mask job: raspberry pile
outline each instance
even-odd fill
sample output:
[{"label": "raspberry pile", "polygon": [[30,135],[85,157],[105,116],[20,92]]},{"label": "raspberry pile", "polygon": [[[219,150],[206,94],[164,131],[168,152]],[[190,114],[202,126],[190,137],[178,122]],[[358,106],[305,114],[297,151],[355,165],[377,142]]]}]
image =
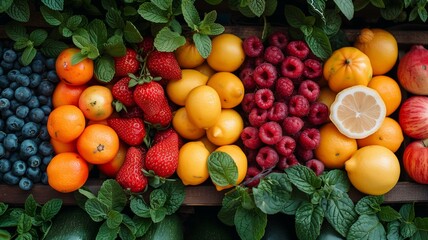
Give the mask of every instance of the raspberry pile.
[{"label": "raspberry pile", "polygon": [[257,177],[262,171],[265,175],[273,171],[281,171],[296,164],[303,164],[310,168],[319,176],[324,170],[324,164],[314,157],[314,149],[320,144],[320,136],[319,127],[329,120],[329,108],[323,103],[317,102],[320,92],[319,82],[322,75],[322,61],[312,53],[306,42],[299,40],[292,40],[285,32],[277,31],[268,36],[267,41],[263,42],[259,37],[253,35],[244,39],[243,47],[247,57],[240,71],[240,77],[243,82],[246,93],[241,105],[246,125],[241,135],[243,145],[248,157],[249,165],[246,178],[249,186],[256,186],[258,182]]}]

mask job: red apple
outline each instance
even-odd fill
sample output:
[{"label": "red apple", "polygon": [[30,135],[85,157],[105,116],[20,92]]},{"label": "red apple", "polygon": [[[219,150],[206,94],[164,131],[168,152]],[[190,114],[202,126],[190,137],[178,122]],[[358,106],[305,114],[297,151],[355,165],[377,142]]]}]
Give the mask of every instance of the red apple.
[{"label": "red apple", "polygon": [[428,96],[412,96],[404,101],[401,106],[399,110],[399,116],[398,121],[404,133],[408,136],[412,138],[419,139],[423,139],[428,138]]},{"label": "red apple", "polygon": [[415,182],[423,184],[428,184],[428,139],[420,140],[414,141],[407,145],[404,151],[403,156],[403,165],[407,173]]}]

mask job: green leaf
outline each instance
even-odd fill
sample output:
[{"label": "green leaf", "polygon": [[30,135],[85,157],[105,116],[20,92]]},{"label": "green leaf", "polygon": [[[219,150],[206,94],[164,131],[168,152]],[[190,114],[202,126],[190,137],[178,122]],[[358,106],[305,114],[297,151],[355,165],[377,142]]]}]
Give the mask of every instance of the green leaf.
[{"label": "green leaf", "polygon": [[386,222],[391,222],[397,220],[399,220],[401,217],[401,215],[394,209],[390,206],[381,206],[380,211],[379,213],[378,211],[378,216],[381,221]]},{"label": "green leaf", "polygon": [[288,215],[295,215],[296,212],[299,206],[304,202],[308,202],[307,196],[306,193],[304,193],[297,189],[293,189],[292,193],[291,191],[291,196],[290,200],[286,201],[282,210],[280,211]]},{"label": "green leaf", "polygon": [[132,6],[124,6],[122,10],[123,13],[125,17],[135,16],[138,15],[137,9]]},{"label": "green leaf", "polygon": [[85,211],[88,213],[92,220],[96,221],[94,222],[99,222],[105,219],[106,219],[109,209],[107,205],[106,205],[96,198],[89,198],[85,203]]},{"label": "green leaf", "polygon": [[388,1],[387,5],[383,8],[379,9],[380,11],[380,15],[386,20],[392,21],[396,19],[400,16],[404,9],[404,5],[403,1],[397,0],[393,1]]},{"label": "green leaf", "polygon": [[421,8],[418,8],[418,14],[420,18],[423,22],[427,22],[426,21],[428,17],[428,13],[427,10],[423,7],[419,7]]},{"label": "green leaf", "polygon": [[400,234],[405,238],[409,238],[415,234],[417,230],[417,229],[413,222],[402,222],[400,226]]},{"label": "green leaf", "polygon": [[[26,199],[24,206],[25,212],[25,213],[30,216],[33,217],[36,215],[36,211],[38,206],[38,204],[35,200],[32,194],[30,194]],[[0,210],[0,215],[2,214]]]},{"label": "green leaf", "polygon": [[159,8],[163,10],[167,10],[172,7],[173,3],[173,0],[151,0],[151,2]]},{"label": "green leaf", "polygon": [[6,203],[2,202],[0,202],[0,216],[1,216],[5,213],[8,208],[8,205]]},{"label": "green leaf", "polygon": [[73,35],[72,38],[73,43],[79,48],[82,49],[92,44],[90,40],[87,36],[79,35]]},{"label": "green leaf", "polygon": [[204,24],[200,26],[200,32],[201,34],[212,35],[218,35],[224,32],[225,28],[220,24],[216,23],[212,23],[208,25]]},{"label": "green leaf", "polygon": [[107,215],[107,219],[106,221],[107,225],[110,229],[114,229],[119,227],[122,222],[123,218],[122,214],[119,212],[115,210],[111,210]]},{"label": "green leaf", "polygon": [[94,198],[96,198],[96,195],[87,189],[81,188],[79,188],[78,191],[79,193],[89,199]]},{"label": "green leaf", "polygon": [[4,12],[12,5],[13,1],[14,0],[2,0],[4,1],[0,1],[0,13],[3,13]]},{"label": "green leaf", "polygon": [[419,217],[416,217],[414,221],[415,226],[417,227],[417,231],[414,234],[411,239],[414,240],[421,240],[428,239],[428,219],[427,217],[423,218]]},{"label": "green leaf", "polygon": [[135,225],[135,229],[136,229],[135,235],[137,238],[142,236],[146,234],[153,222],[148,218],[144,218],[134,217],[132,220]]},{"label": "green leaf", "polygon": [[116,239],[117,235],[119,231],[119,228],[109,228],[106,220],[100,227],[98,233],[96,237],[96,240],[114,239]]},{"label": "green leaf", "polygon": [[102,184],[98,193],[98,199],[103,203],[110,209],[120,212],[123,210],[127,203],[127,197],[122,187],[120,186],[118,182],[112,179],[106,179]]},{"label": "green leaf", "polygon": [[150,216],[152,220],[154,223],[158,223],[162,221],[165,218],[166,214],[166,209],[163,207],[159,207],[161,208],[151,209],[150,210]]},{"label": "green leaf", "polygon": [[24,50],[20,58],[20,61],[22,65],[26,66],[30,64],[33,60],[36,55],[37,51],[33,46],[27,46]]},{"label": "green leaf", "polygon": [[106,22],[111,28],[116,29],[120,29],[124,28],[125,24],[125,23],[121,15],[121,11],[119,9],[113,8],[109,8],[106,14]]},{"label": "green leaf", "polygon": [[16,41],[15,42],[13,46],[15,50],[21,50],[27,47],[32,47],[33,45],[31,41],[27,38],[21,38]]},{"label": "green leaf", "polygon": [[386,232],[387,230],[387,239],[390,240],[401,240],[405,239],[400,235],[400,221],[396,220],[396,221],[389,222],[387,225]]},{"label": "green leaf", "polygon": [[132,43],[140,43],[143,39],[142,35],[141,34],[137,28],[132,22],[128,21],[127,20],[124,29],[124,37],[127,42]]},{"label": "green leaf", "polygon": [[94,73],[96,78],[101,81],[106,83],[110,82],[113,78],[115,73],[114,66],[114,59],[110,56],[104,54],[95,60]]},{"label": "green leaf", "polygon": [[306,239],[310,240],[314,239],[315,240],[320,233],[321,225],[324,217],[324,213],[321,205],[314,205],[308,202],[303,202],[299,207],[296,212],[295,219],[295,225],[296,233],[299,239]]},{"label": "green leaf", "polygon": [[330,10],[331,11],[327,10],[326,13],[326,24],[323,25],[322,28],[326,35],[330,37],[333,36],[339,32],[342,23],[342,19],[340,15],[334,11]]},{"label": "green leaf", "polygon": [[120,225],[119,229],[119,233],[118,234],[120,239],[136,239],[135,235],[132,230],[128,228],[128,227],[124,225]]},{"label": "green leaf", "polygon": [[1,229],[0,230],[0,239],[6,240],[11,239],[11,236],[9,232],[5,230]]},{"label": "green leaf", "polygon": [[200,25],[206,24],[207,25],[211,25],[209,24],[215,23],[215,22],[217,18],[217,12],[214,10],[211,11],[205,14],[204,15],[203,19],[200,23]]},{"label": "green leaf", "polygon": [[28,2],[25,0],[14,0],[12,5],[4,12],[6,12],[8,16],[17,21],[22,22],[28,22],[30,18],[30,10]]},{"label": "green leaf", "polygon": [[221,208],[218,213],[218,218],[225,224],[229,226],[233,226],[234,224],[234,217],[238,207],[241,207],[241,194],[237,191],[230,191],[232,192],[227,192],[223,198]]},{"label": "green leaf", "polygon": [[409,22],[412,21],[416,20],[416,19],[418,16],[418,7],[414,7],[414,9],[413,7],[409,15]]},{"label": "green leaf", "polygon": [[121,36],[117,35],[114,35],[110,37],[104,45],[104,48],[106,52],[107,53],[111,56],[113,57],[117,57],[124,56],[126,52],[126,47]]},{"label": "green leaf", "polygon": [[61,25],[64,20],[64,18],[61,12],[53,10],[45,6],[41,6],[40,9],[40,11],[45,21],[52,26],[57,26]]},{"label": "green leaf", "polygon": [[357,0],[353,1],[354,6],[354,10],[355,12],[363,10],[370,2],[370,0]]},{"label": "green leaf", "polygon": [[207,1],[207,3],[212,5],[216,5],[220,4],[223,0],[205,0],[206,3]]},{"label": "green leaf", "polygon": [[130,208],[133,213],[140,217],[145,218],[149,218],[150,216],[150,206],[145,203],[143,199],[134,197],[135,198],[131,198],[130,203]]},{"label": "green leaf", "polygon": [[19,234],[16,239],[17,240],[32,240],[33,238],[31,234],[32,233],[26,232],[22,234]]},{"label": "green leaf", "polygon": [[32,41],[34,46],[39,46],[47,39],[48,35],[47,31],[43,29],[36,29],[30,33],[29,39]]},{"label": "green leaf", "polygon": [[267,214],[263,213],[260,209],[256,208],[249,210],[242,207],[238,207],[234,219],[234,223],[238,234],[242,240],[261,239],[265,232],[265,228],[267,224]]},{"label": "green leaf", "polygon": [[15,41],[17,41],[23,39],[28,39],[29,35],[28,35],[25,27],[20,24],[12,23],[8,23],[5,28],[5,32],[8,37],[9,38]]},{"label": "green leaf", "polygon": [[185,187],[182,183],[181,181],[167,181],[159,188],[161,189],[165,192],[166,196],[167,197],[163,207],[166,209],[166,215],[170,215],[174,213],[179,209],[183,202],[185,198]]},{"label": "green leaf", "polygon": [[65,26],[71,30],[77,30],[78,26],[79,27],[83,20],[82,16],[78,15],[74,15],[72,16],[66,20],[66,22]]},{"label": "green leaf", "polygon": [[137,11],[140,16],[144,18],[146,20],[150,22],[157,23],[167,23],[169,20],[167,11],[161,9],[154,4],[150,2],[145,2],[140,5]]},{"label": "green leaf", "polygon": [[183,0],[181,6],[182,14],[186,23],[187,23],[188,27],[189,27],[193,30],[197,30],[197,26],[199,25],[201,21],[200,19],[199,14],[192,0]]},{"label": "green leaf", "polygon": [[383,0],[370,0],[370,3],[377,8],[385,8],[385,4]]},{"label": "green leaf", "polygon": [[94,19],[86,26],[88,33],[90,42],[93,44],[96,44],[98,49],[102,49],[103,45],[107,42],[108,35],[107,37],[107,30],[106,26],[103,21],[98,19]]},{"label": "green leaf", "polygon": [[22,213],[20,217],[17,225],[17,229],[16,229],[19,234],[23,234],[29,232],[32,226],[32,217],[26,214],[27,213]]},{"label": "green leaf", "polygon": [[266,4],[265,0],[250,0],[248,6],[251,11],[258,17],[260,17],[263,13],[265,9],[265,4]]},{"label": "green leaf", "polygon": [[292,5],[285,5],[284,9],[287,22],[290,26],[295,28],[299,28],[303,25],[304,25],[305,14],[304,13],[301,9]]},{"label": "green leaf", "polygon": [[104,10],[108,10],[112,8],[116,9],[118,8],[117,4],[115,0],[101,0],[101,6],[102,6]]},{"label": "green leaf", "polygon": [[43,220],[48,221],[46,220],[51,220],[60,210],[62,206],[62,200],[60,199],[51,199],[44,204],[41,209],[41,216]]},{"label": "green leaf", "polygon": [[256,206],[253,198],[248,189],[249,188],[238,186],[236,188],[239,192],[241,195],[241,206],[244,208],[249,210],[255,208]]},{"label": "green leaf", "polygon": [[179,33],[177,34],[182,34],[182,27],[180,22],[175,19],[173,19],[169,24],[169,28],[174,32]]},{"label": "green leaf", "polygon": [[349,230],[347,237],[348,240],[373,239],[382,240],[386,240],[386,234],[385,230],[383,226],[379,221],[379,219],[375,216],[377,215],[361,215],[358,219],[351,227]]},{"label": "green leaf", "polygon": [[317,16],[324,22],[325,22],[325,18],[324,13],[326,6],[324,5],[326,5],[325,1],[315,0],[316,1],[312,0],[311,1],[307,1],[311,15],[316,16]]},{"label": "green leaf", "polygon": [[352,224],[356,221],[357,215],[354,209],[354,205],[348,194],[344,193],[343,194],[328,198],[324,200],[325,212],[325,216],[328,221],[338,233],[339,233],[343,236],[347,236],[347,233]]},{"label": "green leaf", "polygon": [[264,15],[266,16],[270,16],[274,14],[277,8],[278,2],[277,0],[265,0],[266,4],[265,2],[265,6]]},{"label": "green leaf", "polygon": [[332,53],[331,45],[330,44],[329,39],[325,33],[320,28],[314,27],[311,35],[309,35],[305,36],[305,40],[312,51],[316,56],[324,60],[328,58]]},{"label": "green leaf", "polygon": [[346,172],[342,170],[336,169],[332,170],[331,170],[320,176],[322,180],[325,184],[334,188],[342,192],[348,192],[350,187],[350,183]]},{"label": "green leaf", "polygon": [[383,203],[384,199],[383,195],[379,196],[366,196],[362,198],[356,203],[355,207],[355,211],[360,215],[366,214],[369,215],[375,214],[381,211],[381,206],[379,206]]},{"label": "green leaf", "polygon": [[211,52],[212,48],[212,44],[211,39],[209,36],[197,33],[196,33],[194,34],[193,35],[193,41],[199,53],[202,57],[206,59],[209,55]]},{"label": "green leaf", "polygon": [[9,210],[5,212],[5,214],[0,216],[0,228],[6,227],[4,228],[11,227],[16,227],[22,214],[25,214],[24,209],[18,208],[11,208],[9,212]]},{"label": "green leaf", "polygon": [[208,169],[211,179],[216,185],[220,186],[235,185],[238,177],[238,170],[236,164],[230,155],[224,152],[216,151],[213,151],[208,158]]},{"label": "green leaf", "polygon": [[347,19],[350,20],[353,18],[354,12],[354,5],[352,1],[353,0],[334,0],[334,2],[336,5]]},{"label": "green leaf", "polygon": [[408,204],[403,204],[400,209],[399,212],[402,217],[404,221],[411,222],[414,220],[415,216],[414,205],[411,203],[406,203]]},{"label": "green leaf", "polygon": [[286,169],[285,171],[291,183],[296,186],[299,190],[308,194],[313,194],[321,185],[321,179],[317,177],[313,171],[306,167],[302,165],[296,165],[294,166]]},{"label": "green leaf", "polygon": [[43,3],[48,7],[53,10],[55,10],[62,11],[64,6],[64,0],[41,0],[42,2]]},{"label": "green leaf", "polygon": [[167,197],[164,191],[160,189],[154,189],[150,194],[150,207],[153,209],[157,209],[163,207],[166,201]]},{"label": "green leaf", "polygon": [[256,206],[261,209],[261,211],[267,214],[275,214],[281,211],[286,206],[289,201],[291,197],[292,186],[290,182],[284,173],[271,173],[266,177],[261,180],[257,187],[252,189]]},{"label": "green leaf", "polygon": [[171,31],[168,27],[164,27],[159,31],[154,40],[154,45],[157,50],[165,52],[171,52],[175,50],[179,47],[185,44],[186,40],[185,37],[180,35],[179,33]]}]

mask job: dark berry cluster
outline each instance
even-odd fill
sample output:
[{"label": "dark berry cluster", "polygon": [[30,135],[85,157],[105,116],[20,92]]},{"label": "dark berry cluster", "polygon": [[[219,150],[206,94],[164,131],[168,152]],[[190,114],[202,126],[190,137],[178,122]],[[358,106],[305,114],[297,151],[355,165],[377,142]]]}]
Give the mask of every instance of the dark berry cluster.
[{"label": "dark berry cluster", "polygon": [[265,43],[257,36],[246,37],[243,42],[243,47],[247,57],[240,71],[240,77],[243,82],[246,92],[241,105],[246,125],[241,135],[241,139],[249,159],[249,168],[247,172],[247,181],[251,187],[258,184],[258,180],[249,181],[262,172],[281,171],[296,164],[304,164],[313,170],[318,175],[325,171],[322,162],[314,158],[314,150],[320,143],[319,126],[328,121],[329,109],[324,103],[317,102],[320,92],[319,81],[322,75],[322,61],[312,53],[306,42],[299,40],[291,40],[286,33],[278,31],[271,34]]},{"label": "dark berry cluster", "polygon": [[24,66],[19,62],[22,52],[14,51],[10,41],[0,42],[0,144],[0,183],[4,183],[12,185],[18,184],[21,189],[26,190],[31,189],[34,183],[42,182],[47,185],[46,167],[53,156],[54,152],[50,140],[46,125],[47,119],[52,109],[51,97],[58,79],[55,69],[55,58],[47,58],[38,52],[31,64]]}]

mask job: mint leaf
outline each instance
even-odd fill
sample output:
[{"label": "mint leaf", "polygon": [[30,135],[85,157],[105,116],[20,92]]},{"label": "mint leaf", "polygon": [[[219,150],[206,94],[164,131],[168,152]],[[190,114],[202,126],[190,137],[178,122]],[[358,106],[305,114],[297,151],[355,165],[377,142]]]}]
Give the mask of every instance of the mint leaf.
[{"label": "mint leaf", "polygon": [[251,11],[258,17],[260,17],[263,13],[265,9],[265,4],[266,4],[265,0],[250,0],[248,6]]},{"label": "mint leaf", "polygon": [[238,207],[234,218],[234,222],[236,230],[241,239],[245,240],[256,239],[261,239],[265,232],[265,228],[267,224],[267,215],[257,208],[254,208],[250,210],[246,209],[242,207]]},{"label": "mint leaf", "polygon": [[72,38],[73,43],[75,44],[78,48],[83,49],[88,46],[91,45],[91,40],[90,42],[89,36],[79,35],[73,35]]},{"label": "mint leaf", "polygon": [[387,7],[379,9],[380,13],[381,16],[386,20],[392,21],[397,19],[403,11],[404,7],[404,5],[403,1],[388,1],[387,4],[388,4]]},{"label": "mint leaf", "polygon": [[150,216],[152,220],[154,223],[158,223],[165,219],[166,213],[166,209],[163,207],[159,207],[161,208],[151,209],[150,210]]},{"label": "mint leaf", "polygon": [[4,12],[6,12],[8,16],[17,21],[22,22],[28,22],[30,17],[30,10],[28,2],[25,0],[14,0],[12,5]]},{"label": "mint leaf", "polygon": [[360,215],[366,214],[368,215],[375,214],[381,211],[381,209],[380,205],[383,203],[384,199],[383,195],[379,196],[366,196],[362,198],[356,203],[355,207],[355,211]]},{"label": "mint leaf", "polygon": [[399,220],[401,217],[401,215],[394,209],[390,206],[381,206],[380,211],[379,213],[378,211],[378,216],[381,221],[386,222],[391,222],[397,220]]},{"label": "mint leaf", "polygon": [[32,217],[26,214],[27,213],[22,213],[19,219],[17,226],[17,231],[19,234],[23,234],[29,232],[32,226]]},{"label": "mint leaf", "polygon": [[115,29],[120,29],[124,28],[125,24],[123,19],[121,15],[121,11],[119,9],[113,8],[109,8],[106,14],[106,18],[105,20],[108,25],[112,28]]},{"label": "mint leaf", "polygon": [[295,219],[295,225],[296,233],[299,239],[316,239],[320,232],[321,225],[324,217],[324,213],[321,205],[314,205],[308,202],[303,202],[299,207],[296,212]]},{"label": "mint leaf", "polygon": [[417,229],[413,222],[402,222],[400,226],[400,234],[405,238],[409,238],[414,235],[414,234],[417,230]]},{"label": "mint leaf", "polygon": [[230,155],[224,152],[215,151],[210,154],[208,158],[208,170],[210,174],[210,177],[213,182],[219,186],[235,185],[238,177],[238,170],[236,164]]},{"label": "mint leaf", "polygon": [[186,40],[185,37],[180,35],[179,33],[171,31],[168,27],[163,27],[157,34],[154,40],[154,45],[157,50],[165,52],[171,52],[175,50],[179,47],[185,44]]},{"label": "mint leaf", "polygon": [[95,60],[94,73],[96,78],[101,81],[106,83],[111,81],[113,78],[115,73],[114,66],[114,59],[110,56],[104,54],[100,57],[99,57]]},{"label": "mint leaf", "polygon": [[387,225],[386,232],[387,230],[387,239],[390,240],[401,240],[405,239],[400,235],[400,221],[396,220],[396,221],[389,222]]},{"label": "mint leaf", "polygon": [[169,24],[169,28],[174,32],[178,33],[179,35],[182,34],[182,26],[180,22],[175,19],[173,19]]},{"label": "mint leaf", "polygon": [[411,239],[414,240],[419,240],[428,239],[428,219],[427,217],[423,218],[419,217],[416,217],[414,221],[415,226],[417,227],[417,231],[414,234]]},{"label": "mint leaf", "polygon": [[137,9],[132,6],[124,6],[122,9],[122,11],[125,17],[135,16],[138,15]]},{"label": "mint leaf", "polygon": [[205,0],[206,3],[213,5],[217,5],[221,3],[223,1],[221,0]]},{"label": "mint leaf", "polygon": [[402,217],[404,221],[408,222],[412,222],[414,220],[415,216],[414,205],[411,203],[406,203],[408,204],[403,204],[400,209],[399,212]]},{"label": "mint leaf", "polygon": [[173,0],[152,0],[151,2],[159,8],[163,10],[167,10],[171,7],[172,7]]},{"label": "mint leaf", "polygon": [[110,37],[104,45],[104,48],[107,53],[111,56],[113,57],[117,57],[124,56],[126,52],[126,47],[121,36],[117,35],[114,35]]},{"label": "mint leaf", "polygon": [[14,0],[3,0],[1,1],[0,2],[0,13],[4,12],[12,5],[13,1]]},{"label": "mint leaf", "polygon": [[317,177],[313,171],[306,167],[302,165],[296,165],[294,166],[286,169],[285,171],[291,183],[296,186],[299,190],[308,194],[313,194],[321,185],[321,179]]},{"label": "mint leaf", "polygon": [[6,212],[5,214],[0,216],[0,227],[5,227],[5,228],[9,227],[13,227],[17,226],[18,222],[21,217],[21,215],[25,213],[23,209],[19,208],[12,208],[11,210]]},{"label": "mint leaf", "polygon": [[270,16],[274,14],[277,8],[278,2],[277,0],[266,0],[264,13],[265,16]]},{"label": "mint leaf", "polygon": [[52,219],[60,210],[62,206],[62,200],[60,199],[51,199],[44,204],[41,209],[41,216],[43,220],[47,221]]},{"label": "mint leaf", "polygon": [[15,42],[13,46],[15,50],[21,50],[27,47],[32,47],[32,42],[27,38],[20,38],[16,41]]},{"label": "mint leaf", "polygon": [[107,215],[107,221],[106,219],[107,226],[111,229],[113,229],[118,228],[121,223],[122,223],[123,217],[121,213],[117,211],[113,210],[111,210]]},{"label": "mint leaf", "polygon": [[333,36],[339,32],[342,23],[342,19],[340,15],[334,11],[330,10],[331,11],[326,11],[326,23],[322,26],[322,30],[324,31],[326,35],[330,37]]},{"label": "mint leaf", "polygon": [[127,42],[132,43],[140,43],[143,39],[143,38],[139,31],[133,23],[127,20],[124,29],[124,37]]},{"label": "mint leaf", "polygon": [[377,8],[385,8],[385,4],[383,0],[370,0],[371,4]]},{"label": "mint leaf", "polygon": [[291,197],[291,193],[292,189],[291,184],[284,173],[272,173],[260,180],[258,186],[252,189],[255,203],[257,207],[261,209],[261,211],[267,214],[275,214],[281,211],[286,205],[289,201]]},{"label": "mint leaf", "polygon": [[87,189],[83,188],[79,188],[78,191],[79,193],[89,199],[94,198],[96,198],[96,195]]},{"label": "mint leaf", "polygon": [[316,27],[314,27],[311,34],[309,35],[305,35],[305,40],[312,51],[316,56],[324,60],[328,58],[332,53],[332,49],[330,44],[329,39],[325,33],[320,28]]},{"label": "mint leaf", "polygon": [[225,224],[229,226],[233,226],[234,224],[234,217],[238,207],[241,207],[241,194],[237,191],[230,191],[232,192],[227,192],[223,198],[221,208],[218,213],[218,218]]},{"label": "mint leaf", "polygon": [[117,4],[115,0],[101,0],[101,7],[102,5],[103,9],[108,10],[112,8],[116,9],[118,8]]},{"label": "mint leaf", "polygon": [[151,217],[150,216],[150,207],[145,203],[143,199],[134,197],[135,198],[131,198],[130,203],[130,208],[133,213],[140,217],[147,218]]},{"label": "mint leaf", "polygon": [[137,238],[142,236],[145,235],[152,224],[154,222],[150,221],[152,220],[147,218],[142,218],[134,217],[132,220],[132,221],[135,225],[135,230],[136,228],[135,235]]},{"label": "mint leaf", "polygon": [[286,214],[289,215],[295,215],[296,212],[298,208],[302,202],[306,202],[308,201],[307,196],[306,194],[302,192],[297,189],[293,189],[292,193],[291,191],[291,196],[289,200],[287,200],[284,204],[283,209],[281,209],[281,212]]},{"label": "mint leaf", "polygon": [[78,29],[77,28],[79,27],[83,20],[82,16],[78,15],[74,15],[72,16],[66,20],[66,27],[73,31]]},{"label": "mint leaf", "polygon": [[284,9],[285,13],[284,13],[288,24],[292,27],[295,28],[300,28],[303,24],[304,26],[304,20],[306,16],[305,15],[303,11],[299,8],[292,5],[285,5]]},{"label": "mint leaf", "polygon": [[166,210],[166,215],[170,215],[174,213],[179,209],[183,202],[185,198],[185,187],[182,183],[181,181],[167,181],[159,188],[162,189],[165,193],[167,198],[164,204],[164,206]]},{"label": "mint leaf", "polygon": [[[119,232],[118,234],[120,239],[136,239],[135,234],[132,233],[136,231],[133,229],[131,229],[124,225],[120,225],[119,228]],[[124,216],[126,216],[125,214]]]},{"label": "mint leaf", "polygon": [[107,34],[107,30],[106,26],[103,21],[98,19],[94,19],[86,26],[88,33],[90,42],[97,45],[97,48],[102,49],[104,43],[106,43],[108,37]]},{"label": "mint leaf", "polygon": [[348,20],[350,20],[353,18],[354,10],[354,5],[352,0],[334,0],[334,2],[339,9]]},{"label": "mint leaf", "polygon": [[98,233],[96,237],[96,240],[109,239],[116,239],[117,235],[119,231],[119,228],[109,228],[106,220],[100,227]]},{"label": "mint leaf", "polygon": [[12,239],[10,233],[8,231],[1,229],[0,230],[0,239]]},{"label": "mint leaf", "polygon": [[98,199],[107,206],[108,206],[108,208],[119,212],[123,210],[127,203],[127,197],[123,189],[119,184],[118,182],[112,179],[106,179],[102,184],[98,193]]},{"label": "mint leaf", "polygon": [[237,185],[236,190],[240,193],[241,197],[241,207],[242,207],[249,210],[255,208],[256,206],[253,198],[248,189],[249,188],[238,186]]},{"label": "mint leaf", "polygon": [[140,16],[144,18],[146,20],[150,22],[157,23],[167,23],[169,20],[167,11],[161,9],[154,4],[150,2],[145,2],[140,5],[137,11]]},{"label": "mint leaf", "polygon": [[202,57],[206,59],[210,54],[212,49],[212,44],[211,40],[209,36],[197,33],[193,34],[193,41],[199,53]]},{"label": "mint leaf", "polygon": [[335,170],[331,170],[320,176],[322,180],[325,184],[343,192],[348,192],[350,187],[350,183],[347,175],[345,171],[337,169],[333,169]]},{"label": "mint leaf", "polygon": [[163,207],[166,201],[167,197],[164,191],[160,189],[154,189],[150,194],[150,207],[153,209],[157,209]]},{"label": "mint leaf", "polygon": [[[32,194],[30,194],[26,199],[24,206],[25,212],[28,215],[32,217],[34,217],[36,214],[36,212],[38,204],[35,200]],[[0,210],[0,215],[2,215],[1,208]]]},{"label": "mint leaf", "polygon": [[64,20],[64,18],[61,12],[53,10],[45,6],[41,6],[40,9],[40,11],[44,19],[49,25],[53,26],[57,26],[61,25]]},{"label": "mint leaf", "polygon": [[38,46],[40,45],[47,39],[48,35],[47,31],[43,29],[36,29],[30,33],[29,38],[33,43],[34,46]]},{"label": "mint leaf", "polygon": [[320,0],[316,1],[307,1],[307,2],[309,6],[309,10],[313,16],[318,16],[324,23],[325,21],[324,12],[326,5],[327,4],[323,1],[319,1]]},{"label": "mint leaf", "polygon": [[109,211],[109,210],[108,206],[101,202],[99,199],[95,198],[89,198],[85,203],[85,209],[87,213],[88,213],[92,220],[96,221],[94,222],[99,222],[105,219],[106,218]]},{"label": "mint leaf", "polygon": [[358,219],[350,228],[347,237],[348,240],[367,239],[373,239],[386,240],[386,234],[385,230],[383,226],[379,221],[379,219],[375,216],[377,215],[361,215]]},{"label": "mint leaf", "polygon": [[17,41],[23,39],[23,38],[28,39],[29,36],[28,35],[25,27],[20,24],[10,23],[8,24],[7,24],[5,28],[5,32],[8,37],[14,41]]},{"label": "mint leaf", "polygon": [[44,43],[42,45],[40,49],[40,50],[45,56],[50,57],[55,57],[59,55],[64,49],[68,48],[68,45],[63,42],[51,39],[46,39]]},{"label": "mint leaf", "polygon": [[20,61],[22,65],[26,66],[30,64],[33,60],[37,53],[37,51],[33,46],[29,46],[25,48],[20,58]]},{"label": "mint leaf", "polygon": [[183,14],[184,19],[188,26],[189,27],[193,30],[197,30],[197,26],[198,26],[201,20],[200,19],[199,14],[192,0],[183,0],[181,4],[182,16]]},{"label": "mint leaf", "polygon": [[64,4],[64,0],[41,0],[42,2],[43,3],[48,7],[53,10],[59,10],[59,11],[63,10]]},{"label": "mint leaf", "polygon": [[5,213],[8,208],[8,205],[2,202],[0,202],[0,216],[1,216]]},{"label": "mint leaf", "polygon": [[334,196],[330,196],[330,198],[323,200],[323,204],[325,209],[325,216],[328,221],[338,233],[339,233],[343,236],[347,236],[347,233],[351,225],[355,222],[357,218],[357,214],[354,210],[354,204],[350,198],[348,194],[344,193],[340,194],[336,191]]}]

